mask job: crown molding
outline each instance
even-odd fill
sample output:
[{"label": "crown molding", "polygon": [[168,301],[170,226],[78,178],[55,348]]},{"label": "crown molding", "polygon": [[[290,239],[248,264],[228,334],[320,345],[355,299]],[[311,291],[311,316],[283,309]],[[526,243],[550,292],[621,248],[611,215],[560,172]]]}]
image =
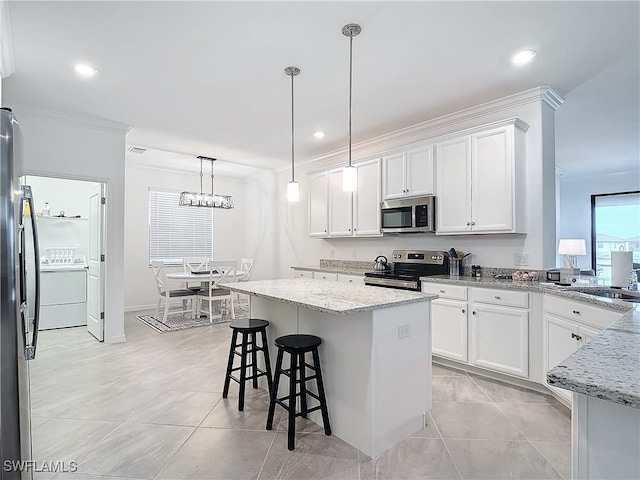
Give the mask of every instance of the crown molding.
[{"label": "crown molding", "polygon": [[8,0],[1,0],[0,3],[0,78],[6,78],[15,72],[14,53],[13,49],[11,25]]},{"label": "crown molding", "polygon": [[16,105],[11,108],[19,116],[28,116],[57,123],[98,130],[125,135],[129,132],[130,128],[127,124],[94,117],[85,116],[77,114],[65,113],[57,111],[22,105]]},{"label": "crown molding", "polygon": [[[440,131],[466,123],[480,120],[488,115],[498,113],[528,104],[543,103],[556,110],[565,100],[549,86],[541,86],[488,102],[432,119],[360,142],[352,145],[352,150],[362,158],[378,153],[387,152],[402,146],[406,146],[433,138],[446,137],[450,133],[440,133]],[[307,166],[347,154],[349,147],[344,147],[296,164],[296,168]],[[516,125],[525,131],[530,127],[527,123],[515,118]],[[465,128],[463,132],[469,132],[477,128],[493,125],[484,123],[471,128]],[[275,171],[283,171],[290,167],[283,166]],[[515,117],[512,117],[505,122],[513,122]],[[505,120],[500,122],[494,122],[496,127]],[[455,135],[462,133],[456,130]]]}]

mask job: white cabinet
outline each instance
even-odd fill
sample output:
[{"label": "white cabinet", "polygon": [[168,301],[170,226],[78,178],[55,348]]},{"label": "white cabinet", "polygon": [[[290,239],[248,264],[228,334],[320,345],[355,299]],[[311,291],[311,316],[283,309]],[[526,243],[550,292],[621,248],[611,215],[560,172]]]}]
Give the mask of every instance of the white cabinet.
[{"label": "white cabinet", "polygon": [[352,193],[343,191],[343,168],[336,169],[329,172],[328,237],[381,236],[380,225],[380,184],[381,180],[380,165],[380,159],[374,159],[353,164],[357,168],[358,184],[357,191]]},{"label": "white cabinet", "polygon": [[467,336],[468,324],[467,287],[422,282],[422,292],[436,294],[440,297],[431,302],[432,334],[432,351],[434,355],[466,363],[468,359],[468,340]]},{"label": "white cabinet", "polygon": [[40,330],[86,325],[87,321],[87,269],[75,269],[43,270],[41,274],[40,323]]},{"label": "white cabinet", "polygon": [[[560,298],[550,295],[545,295],[544,300],[543,327],[543,352],[545,379],[546,372],[562,362],[576,350],[590,341],[607,326],[619,319],[622,313],[604,309],[574,301]],[[547,385],[558,395],[571,402],[573,392]]]},{"label": "white cabinet", "polygon": [[328,234],[328,172],[322,172],[309,176],[309,236],[314,237],[326,237]]},{"label": "white cabinet", "polygon": [[529,292],[483,288],[472,288],[471,292],[473,301],[471,307],[471,345],[470,364],[523,378],[529,378]]},{"label": "white cabinet", "polygon": [[433,145],[429,144],[411,149],[407,151],[383,157],[383,196],[384,200],[413,196],[434,194],[434,178]]},{"label": "white cabinet", "polygon": [[294,269],[294,273],[293,274],[294,278],[307,278],[312,279],[313,277],[313,272],[311,271],[302,270]]},{"label": "white cabinet", "polygon": [[527,125],[516,119],[496,127],[436,143],[436,191],[438,199],[436,206],[436,234],[492,233],[525,233],[525,148],[524,130]]},{"label": "white cabinet", "polygon": [[339,282],[350,283],[360,285],[364,285],[364,276],[355,275],[339,274],[337,276],[337,281]]},{"label": "white cabinet", "polygon": [[328,273],[316,271],[314,271],[313,274],[313,279],[317,279],[331,281],[337,282],[338,280],[338,275],[335,273]]}]

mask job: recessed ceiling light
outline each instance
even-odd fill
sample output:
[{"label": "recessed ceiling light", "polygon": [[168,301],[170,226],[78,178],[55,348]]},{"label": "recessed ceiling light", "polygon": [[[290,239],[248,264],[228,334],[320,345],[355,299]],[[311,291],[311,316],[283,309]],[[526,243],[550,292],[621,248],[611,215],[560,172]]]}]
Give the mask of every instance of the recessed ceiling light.
[{"label": "recessed ceiling light", "polygon": [[323,138],[325,136],[325,132],[320,131],[316,131],[314,134],[314,137],[319,138]]},{"label": "recessed ceiling light", "polygon": [[513,56],[511,60],[515,65],[523,65],[529,63],[537,54],[537,52],[531,49],[526,49],[520,51]]},{"label": "recessed ceiling light", "polygon": [[74,68],[77,73],[81,75],[86,77],[90,77],[96,74],[97,73],[97,69],[87,64],[76,64]]}]

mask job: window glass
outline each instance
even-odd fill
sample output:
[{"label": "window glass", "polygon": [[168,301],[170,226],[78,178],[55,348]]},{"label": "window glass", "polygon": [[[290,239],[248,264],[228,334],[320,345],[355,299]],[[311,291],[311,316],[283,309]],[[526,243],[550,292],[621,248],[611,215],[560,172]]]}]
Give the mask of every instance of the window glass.
[{"label": "window glass", "polygon": [[634,268],[640,268],[640,192],[626,192],[621,194],[592,195],[592,263],[601,283],[607,284],[611,282],[611,251],[618,250],[633,251],[633,258]]},{"label": "window glass", "polygon": [[168,264],[181,264],[184,257],[213,257],[213,214],[211,208],[180,206],[179,201],[180,193],[160,191],[149,189],[149,263],[153,260],[161,260]]}]

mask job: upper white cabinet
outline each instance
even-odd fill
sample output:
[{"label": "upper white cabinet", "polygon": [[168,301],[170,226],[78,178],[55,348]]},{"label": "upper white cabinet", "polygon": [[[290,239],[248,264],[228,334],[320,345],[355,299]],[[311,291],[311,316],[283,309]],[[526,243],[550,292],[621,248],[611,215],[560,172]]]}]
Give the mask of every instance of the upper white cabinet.
[{"label": "upper white cabinet", "polygon": [[433,144],[427,144],[399,153],[383,157],[383,196],[384,200],[414,196],[434,194],[434,177]]},{"label": "upper white cabinet", "polygon": [[525,233],[525,143],[524,132],[527,127],[523,122],[513,119],[500,126],[439,142],[436,146],[436,234],[491,233]]},{"label": "upper white cabinet", "polygon": [[309,236],[314,237],[326,237],[328,233],[328,172],[322,172],[309,176]]},{"label": "upper white cabinet", "polygon": [[380,236],[380,215],[379,211],[381,174],[380,169],[380,159],[374,159],[353,164],[357,169],[358,182],[357,191],[352,193],[343,191],[343,168],[336,169],[329,172],[329,194],[328,237],[376,236]]}]

